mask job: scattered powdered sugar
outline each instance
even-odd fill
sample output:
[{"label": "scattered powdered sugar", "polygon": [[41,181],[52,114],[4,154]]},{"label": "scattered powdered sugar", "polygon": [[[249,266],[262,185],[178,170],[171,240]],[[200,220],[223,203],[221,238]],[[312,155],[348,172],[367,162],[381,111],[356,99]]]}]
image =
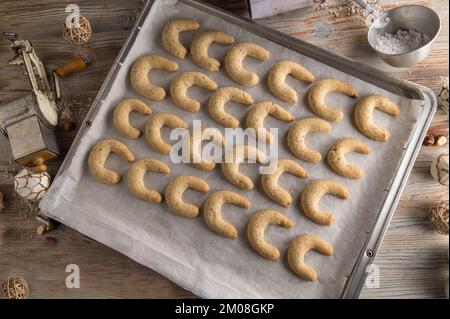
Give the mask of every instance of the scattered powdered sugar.
[{"label": "scattered powdered sugar", "polygon": [[410,52],[415,50],[427,44],[430,40],[428,36],[415,30],[404,30],[400,29],[395,33],[385,33],[381,35],[377,35],[376,40],[377,42],[375,46],[377,50],[387,54],[402,54]]},{"label": "scattered powdered sugar", "polygon": [[[361,7],[352,0],[315,0],[313,7],[314,11],[326,11],[337,19],[350,18],[354,21],[362,24],[368,26],[372,24],[374,20],[374,16]],[[382,12],[382,0],[366,0],[366,2],[376,9],[378,12]]]}]

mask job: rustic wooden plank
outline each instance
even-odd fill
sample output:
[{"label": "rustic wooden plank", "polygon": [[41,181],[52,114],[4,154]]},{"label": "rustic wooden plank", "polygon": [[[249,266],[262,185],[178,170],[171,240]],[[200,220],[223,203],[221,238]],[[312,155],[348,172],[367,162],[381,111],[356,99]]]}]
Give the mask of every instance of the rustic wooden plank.
[{"label": "rustic wooden plank", "polygon": [[[62,225],[48,235],[41,236],[34,235],[38,222],[26,214],[27,208],[12,189],[13,178],[19,166],[10,163],[10,149],[7,141],[0,136],[0,191],[4,193],[7,206],[0,214],[0,280],[15,274],[25,276],[30,286],[32,298],[56,297],[67,298],[77,297],[174,298],[196,297],[193,294],[179,287],[162,276],[116,252]],[[448,197],[448,188],[437,185],[428,173],[431,160],[441,152],[448,150],[448,145],[443,147],[423,147],[415,165],[384,242],[375,260],[381,271],[380,289],[363,289],[362,298],[443,298],[443,280],[448,274],[448,237],[437,234],[427,221],[427,210],[438,201]],[[312,9],[300,10],[264,19],[257,20],[262,24],[330,49],[354,59],[365,62],[406,79],[429,86],[435,91],[439,88],[442,76],[448,76],[448,3],[436,0],[412,2],[438,8],[443,22],[443,29],[429,58],[414,67],[397,69],[385,65],[371,52],[366,40],[366,28],[356,17],[345,19],[333,17],[327,10],[316,11]],[[63,79],[62,88],[65,98],[80,102],[71,108],[74,113],[85,114],[128,33],[137,10],[142,4],[142,0],[124,1],[109,0],[103,1],[82,0],[77,2],[81,8],[81,14],[89,18],[95,31],[90,45],[98,61],[83,72]],[[3,30],[12,30],[31,40],[41,58],[45,61],[48,68],[52,69],[74,57],[79,52],[61,38],[63,20],[66,15],[64,8],[70,1],[46,0],[45,4],[39,0],[23,1],[4,0],[0,9],[0,24]],[[11,100],[29,91],[29,85],[20,68],[5,65],[13,55],[3,37],[0,41],[0,101]],[[66,132],[58,128],[57,134],[63,156],[48,163],[50,175],[55,174],[77,131]],[[81,266],[81,289],[67,289],[64,284],[66,275],[65,268],[70,262]],[[433,122],[431,130],[434,134],[448,135],[448,117],[439,112]],[[245,1],[226,1],[214,0],[215,5],[222,5],[241,14],[245,14]],[[47,236],[56,237],[57,243],[53,246],[46,241]],[[388,7],[393,7],[393,1],[388,1]]]}]

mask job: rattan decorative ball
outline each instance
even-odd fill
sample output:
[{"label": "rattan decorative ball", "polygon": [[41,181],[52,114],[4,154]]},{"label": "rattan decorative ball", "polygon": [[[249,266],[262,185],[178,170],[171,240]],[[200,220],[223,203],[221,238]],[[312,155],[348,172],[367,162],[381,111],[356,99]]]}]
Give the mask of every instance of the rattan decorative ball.
[{"label": "rattan decorative ball", "polygon": [[440,202],[436,207],[431,208],[428,216],[430,221],[436,228],[439,233],[442,234],[448,235],[449,233],[449,202],[448,200]]},{"label": "rattan decorative ball", "polygon": [[22,277],[10,277],[2,283],[1,287],[2,295],[4,298],[11,299],[25,299],[29,296],[29,291],[27,283]]},{"label": "rattan decorative ball", "polygon": [[449,77],[445,78],[444,77],[441,89],[437,97],[439,107],[443,110],[445,114],[448,114],[449,110]]},{"label": "rattan decorative ball", "polygon": [[63,35],[64,39],[73,44],[80,45],[86,43],[90,40],[92,33],[91,25],[88,19],[83,16],[79,16],[79,27],[75,27],[75,24],[72,18],[70,29],[64,23],[64,28]]}]

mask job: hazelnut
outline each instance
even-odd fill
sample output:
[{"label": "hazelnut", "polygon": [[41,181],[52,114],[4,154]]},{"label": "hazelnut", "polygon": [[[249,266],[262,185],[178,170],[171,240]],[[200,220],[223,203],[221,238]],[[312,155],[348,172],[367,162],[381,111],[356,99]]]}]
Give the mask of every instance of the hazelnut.
[{"label": "hazelnut", "polygon": [[447,137],[443,136],[444,135],[441,135],[437,136],[435,140],[435,144],[439,146],[444,146],[447,142]]},{"label": "hazelnut", "polygon": [[75,126],[73,122],[69,121],[68,119],[64,119],[62,122],[62,126],[64,131],[69,131],[73,130]]},{"label": "hazelnut", "polygon": [[57,242],[57,240],[53,237],[46,237],[46,240],[49,245],[55,245]]},{"label": "hazelnut", "polygon": [[47,230],[45,226],[43,225],[39,225],[36,231],[38,235],[43,235]]},{"label": "hazelnut", "polygon": [[425,146],[431,146],[435,144],[435,137],[431,134],[427,134],[424,139],[423,144]]}]

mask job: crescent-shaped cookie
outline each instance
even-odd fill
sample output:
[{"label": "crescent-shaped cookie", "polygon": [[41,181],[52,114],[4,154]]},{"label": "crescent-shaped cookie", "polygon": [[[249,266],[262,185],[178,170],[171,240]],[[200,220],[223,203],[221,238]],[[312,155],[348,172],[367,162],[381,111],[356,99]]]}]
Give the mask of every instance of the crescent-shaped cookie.
[{"label": "crescent-shaped cookie", "polygon": [[191,55],[194,62],[199,66],[209,71],[214,72],[219,71],[221,64],[218,60],[213,58],[208,55],[208,49],[213,42],[222,44],[227,45],[234,43],[235,40],[234,37],[225,32],[216,30],[209,30],[201,33],[196,36],[193,41],[191,45]]},{"label": "crescent-shaped cookie", "polygon": [[265,139],[266,143],[271,143],[273,140],[273,135],[268,130],[264,129],[264,121],[267,116],[271,115],[279,120],[289,122],[294,120],[295,118],[293,115],[282,107],[272,102],[268,101],[263,101],[255,104],[249,111],[246,118],[248,128],[252,128],[253,133],[259,138],[261,136]]},{"label": "crescent-shaped cookie", "polygon": [[219,143],[223,147],[225,142],[224,137],[218,129],[214,128],[203,128],[201,134],[203,135],[198,137],[199,141],[194,141],[194,137],[192,133],[190,136],[190,160],[192,166],[201,170],[207,171],[211,171],[216,167],[216,163],[213,161],[210,162],[203,159],[201,155],[201,140],[213,140]]},{"label": "crescent-shaped cookie", "polygon": [[338,174],[344,177],[352,179],[361,179],[364,175],[363,169],[356,165],[352,165],[346,160],[345,155],[350,152],[356,152],[362,154],[370,154],[371,150],[366,144],[361,141],[357,139],[348,138],[346,139],[342,139],[333,146],[328,153],[328,162],[333,170]]},{"label": "crescent-shaped cookie", "polygon": [[132,162],[136,159],[132,153],[125,144],[113,139],[106,139],[97,142],[91,151],[88,158],[88,164],[90,171],[91,175],[101,182],[105,184],[112,185],[117,183],[121,181],[121,176],[116,172],[109,169],[104,166],[111,152],[115,153],[119,155],[125,160]]},{"label": "crescent-shaped cookie", "polygon": [[169,72],[173,72],[178,71],[179,67],[177,63],[164,57],[155,55],[149,55],[140,58],[135,62],[131,70],[130,75],[130,80],[133,87],[138,93],[147,98],[153,100],[163,100],[166,95],[165,89],[152,83],[149,79],[149,75],[150,71],[154,69],[163,70]]},{"label": "crescent-shaped cookie", "polygon": [[189,219],[194,218],[199,215],[199,207],[196,206],[190,203],[185,202],[182,197],[184,193],[188,188],[201,192],[205,193],[209,191],[209,186],[207,182],[200,178],[193,176],[184,175],[180,175],[172,179],[168,184],[165,191],[165,200],[168,207],[171,212],[175,214]]},{"label": "crescent-shaped cookie", "polygon": [[333,121],[338,122],[343,118],[344,114],[340,108],[334,106],[330,106],[325,103],[325,98],[327,94],[333,91],[336,92],[343,93],[351,97],[358,97],[358,91],[349,84],[339,80],[332,78],[326,78],[314,82],[309,90],[308,95],[308,103],[310,108],[314,113],[323,118],[329,121]]},{"label": "crescent-shaped cookie", "polygon": [[335,220],[335,216],[331,213],[320,210],[318,206],[319,202],[323,195],[330,194],[342,199],[348,199],[350,194],[345,186],[332,180],[327,180],[319,179],[311,182],[303,188],[300,198],[300,203],[305,215],[313,221],[320,225],[327,226],[332,224]]},{"label": "crescent-shaped cookie", "polygon": [[273,95],[280,99],[282,102],[293,104],[298,102],[298,97],[297,92],[290,87],[286,83],[286,79],[287,75],[291,74],[295,78],[301,81],[309,83],[313,82],[315,79],[314,75],[305,68],[296,62],[287,60],[284,60],[277,63],[270,69],[268,77],[268,84],[269,88]]},{"label": "crescent-shaped cookie", "polygon": [[239,127],[240,121],[229,113],[225,111],[225,105],[228,101],[232,101],[247,106],[251,105],[253,103],[253,99],[251,95],[240,89],[232,87],[221,87],[211,94],[208,104],[208,110],[211,117],[224,127],[235,128]]},{"label": "crescent-shaped cookie", "polygon": [[291,220],[281,213],[277,211],[273,210],[262,210],[255,213],[250,219],[248,223],[247,229],[247,233],[248,239],[252,247],[262,256],[267,259],[275,261],[280,258],[280,253],[279,249],[275,246],[269,243],[265,239],[265,231],[268,225],[278,225],[285,228],[291,228],[295,225]]},{"label": "crescent-shaped cookie", "polygon": [[135,111],[144,114],[150,114],[151,110],[149,106],[145,103],[137,99],[127,99],[120,102],[115,108],[113,115],[113,121],[116,127],[120,134],[126,137],[131,139],[135,139],[139,137],[141,133],[141,131],[132,126],[130,122],[129,117],[130,112]]},{"label": "crescent-shaped cookie", "polygon": [[199,22],[195,20],[191,19],[175,19],[166,24],[162,32],[162,43],[167,52],[176,57],[180,59],[184,59],[187,53],[187,49],[182,45],[179,39],[179,33],[181,32],[197,30],[200,26]]},{"label": "crescent-shaped cookie", "polygon": [[225,237],[232,238],[237,238],[238,234],[236,227],[232,224],[224,220],[221,212],[222,206],[226,204],[230,204],[238,206],[247,209],[251,207],[250,202],[243,196],[234,192],[223,190],[212,193],[208,197],[204,203],[204,207],[203,209],[205,222],[210,229],[221,235]]},{"label": "crescent-shaped cookie", "polygon": [[145,187],[144,178],[146,172],[153,172],[163,174],[170,174],[171,170],[169,166],[162,162],[158,160],[151,158],[144,158],[132,164],[129,169],[127,177],[128,181],[128,185],[129,189],[134,196],[140,199],[153,203],[160,203],[162,199],[161,194],[157,191],[153,189]]},{"label": "crescent-shaped cookie", "polygon": [[270,52],[264,48],[254,43],[245,42],[235,45],[229,49],[225,57],[225,68],[227,72],[231,79],[242,85],[247,86],[256,86],[259,82],[259,78],[257,74],[249,71],[244,68],[243,64],[243,60],[248,56],[261,60],[266,60],[270,57]]},{"label": "crescent-shaped cookie", "polygon": [[289,264],[291,268],[297,275],[305,280],[312,281],[316,281],[318,277],[317,273],[314,268],[306,264],[304,260],[306,254],[311,250],[315,250],[323,254],[331,257],[334,253],[333,247],[328,243],[322,239],[316,236],[310,235],[302,235],[293,240],[290,244],[288,250],[287,256]]},{"label": "crescent-shaped cookie", "polygon": [[321,119],[315,118],[306,118],[298,121],[290,127],[288,132],[287,143],[291,151],[295,156],[304,161],[311,163],[316,163],[320,161],[322,157],[320,153],[308,147],[305,142],[306,136],[310,133],[315,133],[326,132],[331,131],[331,125],[326,121]]},{"label": "crescent-shaped cookie", "polygon": [[226,154],[225,159],[221,166],[222,167],[222,171],[227,180],[234,185],[242,189],[247,190],[253,189],[254,185],[253,181],[247,176],[239,171],[239,165],[243,160],[251,159],[261,163],[265,162],[266,158],[264,153],[254,147],[247,145],[240,145],[233,148],[233,150]]},{"label": "crescent-shaped cookie", "polygon": [[364,135],[373,140],[382,142],[387,141],[390,137],[390,133],[387,131],[379,127],[373,123],[373,112],[375,108],[379,110],[392,116],[396,116],[400,115],[400,110],[397,105],[385,97],[376,95],[370,95],[363,98],[356,104],[355,111],[355,122],[357,127]]},{"label": "crescent-shaped cookie", "polygon": [[295,176],[306,179],[309,178],[309,174],[304,168],[294,161],[289,159],[282,158],[277,160],[276,164],[277,166],[276,171],[270,174],[261,174],[261,184],[263,189],[267,196],[280,205],[285,207],[289,207],[293,200],[291,195],[284,189],[278,184],[279,177],[284,173],[289,173]]},{"label": "crescent-shaped cookie", "polygon": [[195,85],[203,88],[211,92],[217,90],[217,84],[211,79],[206,75],[200,72],[194,72],[185,72],[180,75],[174,79],[171,83],[170,90],[171,95],[174,103],[183,109],[190,112],[195,112],[199,110],[201,106],[199,101],[195,100],[187,96],[187,91],[191,86]]},{"label": "crescent-shaped cookie", "polygon": [[145,135],[148,142],[154,150],[160,153],[165,154],[170,154],[172,146],[163,141],[161,134],[161,129],[164,125],[170,128],[188,128],[188,124],[175,115],[170,113],[159,113],[152,116],[147,123],[145,130]]}]

